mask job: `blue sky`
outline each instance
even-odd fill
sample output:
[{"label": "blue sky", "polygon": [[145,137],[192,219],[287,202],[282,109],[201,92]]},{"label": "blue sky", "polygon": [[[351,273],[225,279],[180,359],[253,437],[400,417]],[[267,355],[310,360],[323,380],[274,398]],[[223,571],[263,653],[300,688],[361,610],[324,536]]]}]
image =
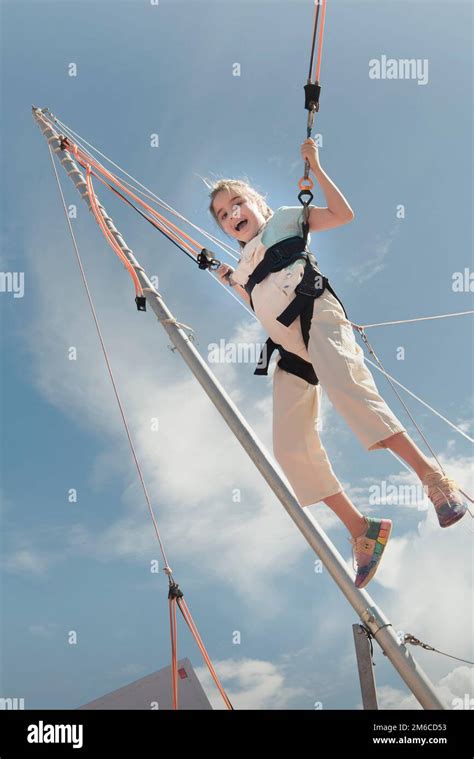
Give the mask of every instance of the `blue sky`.
[{"label": "blue sky", "polygon": [[[73,708],[167,665],[170,657],[166,578],[150,574],[150,561],[160,557],[86,301],[44,140],[31,118],[31,105],[44,106],[192,221],[217,235],[201,176],[247,176],[273,207],[297,205],[297,182],[302,172],[299,149],[306,135],[303,90],[307,74],[313,7],[309,1],[271,2],[76,2],[40,2],[2,2],[3,167],[1,271],[25,273],[24,298],[2,291],[2,557],[1,696],[24,698],[26,708]],[[62,171],[61,178],[67,202],[79,205],[74,225],[101,324],[170,561],[207,648],[236,708],[357,708],[361,705],[351,631],[357,617],[325,572],[314,572],[314,555],[206,397],[153,318],[135,311],[133,286]],[[313,236],[313,250],[355,323],[372,323],[472,309],[472,292],[453,292],[453,274],[472,268],[472,10],[469,3],[329,2],[321,77],[323,91],[314,133],[322,135],[321,164],[356,211],[353,223]],[[472,523],[469,516],[449,531],[441,531],[427,503],[371,505],[367,511],[395,520],[391,548],[368,590],[395,625],[446,652],[472,658]],[[369,336],[387,371],[472,436],[473,377],[471,317],[373,329]],[[115,198],[97,192],[148,274],[159,276],[160,290],[177,319],[194,328],[202,356],[211,342],[265,340],[264,333],[227,293]],[[336,472],[362,511],[367,507],[371,486],[417,484],[388,452],[366,453],[328,403],[324,406],[323,438]],[[252,364],[211,367],[271,452],[271,379],[254,378]],[[469,442],[412,398],[407,401],[451,475],[472,491]],[[465,665],[418,650],[416,656],[448,702],[473,689]],[[369,60],[382,58],[428,60],[428,81],[369,78]],[[417,707],[377,648],[377,681],[383,708]],[[216,708],[221,708],[194,642],[179,619],[179,654],[190,658]],[[348,561],[347,534],[325,505],[309,508]],[[385,380],[374,370],[377,384],[396,414],[414,431]],[[159,417],[159,433],[150,433],[150,418]],[[78,361],[67,360],[68,347],[77,347]],[[78,490],[78,503],[68,503],[68,489]],[[241,63],[241,77],[231,75],[234,62]],[[400,203],[407,209],[404,220],[395,215]],[[77,645],[67,643],[70,630],[77,632]],[[159,134],[159,149],[149,145],[153,133]],[[77,65],[77,77],[68,76],[69,64]],[[313,202],[325,206],[320,190]],[[242,502],[231,499],[237,487]]]}]

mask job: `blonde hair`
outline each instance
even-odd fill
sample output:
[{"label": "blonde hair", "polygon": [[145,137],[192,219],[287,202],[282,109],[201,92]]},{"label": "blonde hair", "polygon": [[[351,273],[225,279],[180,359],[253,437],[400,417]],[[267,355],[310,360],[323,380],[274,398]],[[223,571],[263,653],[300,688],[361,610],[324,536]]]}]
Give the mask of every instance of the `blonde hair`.
[{"label": "blonde hair", "polygon": [[[214,200],[217,194],[224,190],[236,193],[247,199],[253,200],[261,212],[265,220],[272,216],[273,212],[267,203],[265,197],[255,189],[245,180],[231,179],[224,178],[219,180],[212,185],[207,185],[211,190],[210,196],[211,201],[209,207],[209,211],[220,228],[222,228],[216,214],[213,205]],[[246,244],[238,241],[241,248]]]}]

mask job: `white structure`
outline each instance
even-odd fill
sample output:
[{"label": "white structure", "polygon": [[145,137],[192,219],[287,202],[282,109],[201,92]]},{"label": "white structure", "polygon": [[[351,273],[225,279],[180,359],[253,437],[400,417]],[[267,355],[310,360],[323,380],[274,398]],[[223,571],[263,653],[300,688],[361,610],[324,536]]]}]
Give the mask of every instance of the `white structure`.
[{"label": "white structure", "polygon": [[[78,710],[172,710],[171,670],[171,665],[164,668],[79,707]],[[178,702],[180,710],[185,709],[208,710],[212,707],[199,681],[188,658],[178,660]]]}]

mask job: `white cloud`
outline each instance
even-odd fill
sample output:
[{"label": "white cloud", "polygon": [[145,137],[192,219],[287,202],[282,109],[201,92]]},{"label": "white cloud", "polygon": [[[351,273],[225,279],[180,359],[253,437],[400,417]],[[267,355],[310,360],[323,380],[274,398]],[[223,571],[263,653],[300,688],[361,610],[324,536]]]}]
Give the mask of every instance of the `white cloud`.
[{"label": "white cloud", "polygon": [[385,268],[386,260],[394,240],[399,231],[399,226],[394,226],[387,234],[385,240],[379,235],[376,236],[376,242],[369,254],[365,253],[361,254],[361,262],[349,268],[346,274],[345,279],[352,282],[356,281],[360,284],[367,281]]},{"label": "white cloud", "polygon": [[[217,674],[234,708],[240,710],[274,710],[292,708],[291,705],[297,698],[306,695],[309,699],[312,695],[302,686],[296,687],[289,685],[286,681],[286,672],[284,666],[267,661],[244,658],[245,659],[231,659],[212,662]],[[213,708],[222,710],[227,708],[211,676],[207,667],[199,667],[194,670],[207,694]]]},{"label": "white cloud", "polygon": [[[471,598],[469,590],[470,577],[466,569],[472,549],[472,519],[468,513],[458,524],[448,528],[440,529],[433,504],[427,499],[422,504],[414,503],[408,505],[420,511],[420,520],[415,533],[410,530],[398,538],[395,519],[391,540],[383,561],[384,570],[380,575],[385,586],[393,589],[402,587],[416,590],[419,586],[409,581],[409,574],[428,579],[432,576],[437,576],[444,572],[447,577],[446,589],[450,592],[460,585],[467,593],[464,598]],[[458,455],[439,454],[439,458],[448,476],[454,479],[466,492],[472,492],[472,467],[470,458]],[[390,483],[397,484],[418,483],[416,475],[403,471],[388,477]],[[419,608],[420,598],[414,606]],[[437,589],[433,587],[433,593],[438,593]],[[455,576],[456,582],[451,581]]]},{"label": "white cloud", "polygon": [[378,705],[380,710],[413,710],[422,709],[421,705],[413,695],[397,689],[391,686],[386,685],[377,687],[377,695]]},{"label": "white cloud", "polygon": [[[434,685],[441,700],[448,709],[474,709],[474,673],[468,666],[458,666],[441,678]],[[413,695],[389,686],[384,686],[377,689],[379,709],[389,710],[393,709],[408,710],[421,709],[422,707]]]},{"label": "white cloud", "polygon": [[56,560],[54,553],[52,554],[48,551],[42,551],[31,545],[16,547],[6,556],[2,563],[3,568],[13,573],[29,576],[37,576],[42,577],[47,575],[48,571],[54,564]]},{"label": "white cloud", "polygon": [[39,623],[28,626],[29,631],[32,635],[45,638],[51,638],[54,634],[58,626],[54,623]]},{"label": "white cloud", "polygon": [[[430,506],[426,512],[420,512],[420,520],[416,528],[397,536],[396,524],[381,566],[370,587],[370,592],[375,592],[378,586],[389,592],[384,595],[382,606],[396,629],[413,635],[423,642],[443,652],[472,661],[473,621],[472,569],[472,520],[468,514],[456,525],[443,529],[439,527],[434,507]],[[450,659],[433,652],[429,653],[418,647],[410,646],[410,651],[433,680],[442,678],[451,664]],[[440,458],[447,472],[463,486],[468,489],[472,475],[469,459],[457,456],[449,459],[443,454]],[[390,694],[387,690],[386,697],[390,702]]]},{"label": "white cloud", "polygon": [[[468,514],[457,525],[444,529],[440,528],[432,504],[425,511],[394,506],[394,528],[390,542],[378,572],[368,588],[369,593],[391,621],[395,630],[409,633],[440,651],[468,660],[473,660],[472,527],[472,519]],[[451,708],[452,699],[473,691],[461,678],[470,672],[458,664],[452,677],[449,673],[454,661],[446,657],[408,644],[410,652],[435,685],[440,697]],[[341,657],[340,652],[346,650],[348,640],[347,631],[341,628],[341,612],[331,608],[325,600],[325,615],[316,615],[307,655],[313,650],[337,650],[334,674],[337,678],[336,662],[345,661],[345,673],[354,669],[355,661],[352,650]],[[399,690],[386,682],[393,677],[393,669],[384,665],[384,675],[376,685],[382,708],[419,709],[418,701],[408,692]],[[469,458],[452,454],[452,447],[447,445],[445,453],[440,455],[440,459],[447,472],[468,492],[472,492],[472,470]],[[394,482],[406,482],[405,470],[389,478]],[[373,644],[378,661],[382,655],[378,645]],[[415,526],[410,524],[419,514]],[[407,524],[406,515],[413,515]],[[340,693],[344,689],[341,678]],[[351,560],[347,559],[347,565],[350,569]]]}]

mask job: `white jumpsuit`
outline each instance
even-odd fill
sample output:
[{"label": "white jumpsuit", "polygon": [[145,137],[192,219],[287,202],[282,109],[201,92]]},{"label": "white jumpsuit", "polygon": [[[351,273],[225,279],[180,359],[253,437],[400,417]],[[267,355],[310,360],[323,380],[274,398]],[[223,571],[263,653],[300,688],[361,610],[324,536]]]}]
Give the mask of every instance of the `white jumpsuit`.
[{"label": "white jumpsuit", "polygon": [[[315,300],[307,350],[302,336],[299,316],[288,328],[275,320],[295,297],[294,290],[303,275],[304,263],[298,262],[278,272],[269,274],[262,282],[253,288],[252,297],[256,316],[274,341],[312,364],[320,383],[315,385],[276,366],[273,377],[273,449],[275,457],[292,486],[302,507],[308,506],[344,490],[333,470],[321,441],[317,425],[320,411],[321,389],[325,391],[335,409],[340,413],[365,448],[371,450],[382,447],[379,443],[394,434],[405,430],[378,392],[373,376],[365,364],[363,351],[356,341],[353,328],[345,316],[341,303],[327,290]],[[249,276],[262,259],[268,247],[285,238],[301,234],[302,208],[281,207],[266,222],[264,229],[243,248],[240,260],[232,276],[240,285],[245,285]]]}]

